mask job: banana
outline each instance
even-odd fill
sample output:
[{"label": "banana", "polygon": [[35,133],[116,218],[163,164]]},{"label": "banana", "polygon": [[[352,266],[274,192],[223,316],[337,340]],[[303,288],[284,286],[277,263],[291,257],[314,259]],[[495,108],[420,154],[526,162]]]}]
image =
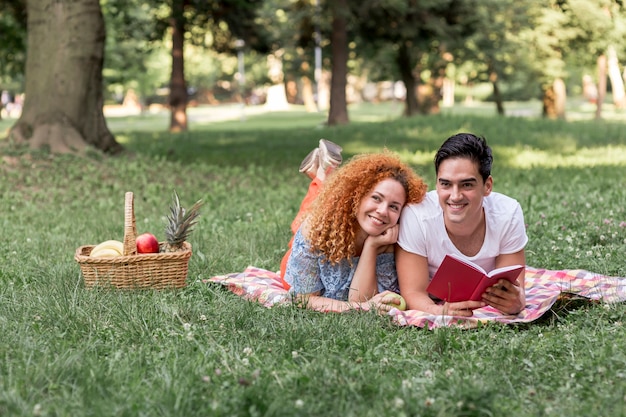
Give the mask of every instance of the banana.
[{"label": "banana", "polygon": [[123,243],[119,241],[115,240],[107,240],[95,246],[92,250],[90,254],[91,257],[114,257],[123,255],[124,250]]},{"label": "banana", "polygon": [[108,258],[119,257],[120,253],[114,249],[108,248],[103,248],[99,250],[94,254],[93,252],[90,256],[92,257],[99,258]]}]

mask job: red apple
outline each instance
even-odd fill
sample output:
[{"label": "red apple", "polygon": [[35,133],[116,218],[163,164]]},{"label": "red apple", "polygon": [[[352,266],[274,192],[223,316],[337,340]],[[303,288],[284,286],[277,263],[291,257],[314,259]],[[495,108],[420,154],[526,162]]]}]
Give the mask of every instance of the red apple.
[{"label": "red apple", "polygon": [[136,239],[137,253],[159,253],[159,243],[157,239],[153,234],[149,233],[140,234]]}]

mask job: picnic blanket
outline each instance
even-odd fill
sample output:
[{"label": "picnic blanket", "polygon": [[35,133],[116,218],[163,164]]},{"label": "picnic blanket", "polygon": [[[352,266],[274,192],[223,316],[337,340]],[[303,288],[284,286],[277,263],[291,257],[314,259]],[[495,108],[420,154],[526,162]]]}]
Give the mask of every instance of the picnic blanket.
[{"label": "picnic blanket", "polygon": [[[431,329],[444,326],[455,326],[473,329],[481,323],[491,322],[512,323],[525,323],[534,321],[541,317],[564,295],[570,294],[590,300],[612,303],[626,301],[626,278],[606,276],[583,270],[556,270],[540,269],[527,266],[525,278],[527,307],[517,315],[504,315],[497,310],[489,306],[475,310],[472,318],[428,314],[417,310],[401,311],[395,308],[388,312],[396,324],[403,326],[427,327]],[[291,303],[292,298],[289,292],[283,288],[278,274],[264,269],[249,266],[243,272],[216,276],[202,281],[206,283],[219,283],[235,294],[251,301],[257,302],[268,308],[278,305],[287,305]]]}]

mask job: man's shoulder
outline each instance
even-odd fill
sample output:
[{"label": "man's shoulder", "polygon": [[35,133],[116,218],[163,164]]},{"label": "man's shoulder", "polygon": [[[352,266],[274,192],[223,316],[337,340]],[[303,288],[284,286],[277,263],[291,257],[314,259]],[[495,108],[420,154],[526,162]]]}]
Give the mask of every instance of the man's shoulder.
[{"label": "man's shoulder", "polygon": [[412,213],[416,216],[421,218],[434,216],[440,214],[441,210],[436,192],[435,190],[434,190],[427,193],[426,194],[423,201],[419,203],[410,204],[406,206],[404,210]]},{"label": "man's shoulder", "polygon": [[490,195],[485,198],[485,202],[488,204],[496,207],[501,206],[515,206],[519,205],[517,200],[507,195],[501,193],[495,192],[491,192]]},{"label": "man's shoulder", "polygon": [[487,211],[495,214],[513,216],[517,211],[521,209],[519,202],[515,199],[507,195],[495,192],[493,192],[484,199],[484,206]]}]

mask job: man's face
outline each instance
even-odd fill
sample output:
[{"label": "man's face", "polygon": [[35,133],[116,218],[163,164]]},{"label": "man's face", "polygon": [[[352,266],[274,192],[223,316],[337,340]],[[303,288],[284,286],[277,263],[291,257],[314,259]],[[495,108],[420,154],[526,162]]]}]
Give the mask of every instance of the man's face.
[{"label": "man's face", "polygon": [[436,188],[440,205],[443,209],[445,225],[451,225],[456,224],[471,227],[478,224],[482,218],[482,199],[491,193],[493,182],[491,176],[484,182],[479,172],[477,165],[467,158],[448,158],[439,165]]}]

